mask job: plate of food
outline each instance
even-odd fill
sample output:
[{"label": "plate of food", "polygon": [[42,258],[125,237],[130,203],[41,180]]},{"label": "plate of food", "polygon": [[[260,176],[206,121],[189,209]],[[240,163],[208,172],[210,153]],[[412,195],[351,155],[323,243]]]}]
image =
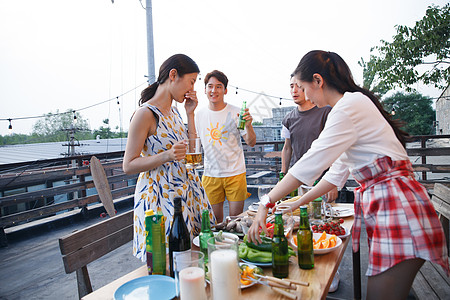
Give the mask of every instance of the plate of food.
[{"label": "plate of food", "polygon": [[[324,254],[331,252],[337,249],[341,246],[342,242],[340,238],[335,235],[328,234],[324,232],[322,233],[313,233],[313,247],[315,255]],[[289,241],[294,250],[297,251],[297,237],[295,234]]]},{"label": "plate of food", "polygon": [[264,276],[264,274],[263,270],[259,267],[253,264],[240,262],[239,264],[240,270],[240,277],[241,289],[247,288],[256,284],[256,282],[250,280],[249,277],[253,279],[259,279],[253,274],[256,274]]},{"label": "plate of food", "polygon": [[[239,238],[238,235],[231,233],[219,231],[220,232],[213,232],[215,236],[219,234],[220,233],[222,234],[224,238],[228,238],[226,237],[233,239],[236,237],[237,238]],[[199,236],[196,236],[193,240],[193,244],[198,247],[200,247]]]},{"label": "plate of food", "polygon": [[311,227],[313,233],[320,233],[325,232],[328,234],[333,234],[341,238],[344,238],[350,235],[350,230],[346,228],[341,225],[344,221],[343,219],[340,219],[336,220],[328,220],[325,222],[321,221],[317,224],[312,224]]},{"label": "plate of food", "polygon": [[252,225],[253,219],[247,216],[241,217],[243,216],[227,216],[224,221],[220,223],[215,225],[213,229],[215,231],[221,231],[225,232],[234,233],[235,234],[241,238],[245,235],[247,229]]}]

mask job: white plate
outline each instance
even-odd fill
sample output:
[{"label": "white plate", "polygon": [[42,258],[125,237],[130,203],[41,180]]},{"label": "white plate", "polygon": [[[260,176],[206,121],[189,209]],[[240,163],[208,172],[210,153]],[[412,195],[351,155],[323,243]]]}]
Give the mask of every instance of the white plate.
[{"label": "white plate", "polygon": [[[222,232],[222,233],[224,237],[228,237],[233,239],[236,238],[240,238],[235,234],[227,232]],[[193,240],[193,244],[198,247],[200,247],[199,240],[199,236],[196,236]],[[214,232],[214,235],[216,235],[220,232]]]},{"label": "white plate", "polygon": [[168,276],[158,275],[150,275],[138,278],[137,278],[123,284],[115,291],[114,296],[114,300],[142,299],[150,299],[150,297],[154,297],[158,299],[165,299],[169,300],[176,296],[175,281],[174,279]]},{"label": "white plate", "polygon": [[[325,254],[335,250],[341,246],[342,242],[341,238],[337,237],[336,238],[336,244],[334,247],[325,249],[314,249],[314,255]],[[292,236],[289,240],[289,242],[294,251],[297,251],[297,247],[294,242],[293,237]],[[322,234],[323,233],[313,233],[313,236],[314,240],[318,240]],[[327,234],[327,238],[331,237],[331,235],[329,234]]]},{"label": "white plate", "polygon": [[[341,246],[342,242],[342,240],[338,237],[336,237],[336,244],[334,247],[325,249],[314,249],[314,254],[325,254],[335,250]],[[322,234],[323,233],[313,233],[313,236],[314,240],[318,240]],[[327,239],[328,238],[332,236],[330,234],[326,234]]]},{"label": "white plate", "polygon": [[254,262],[244,259],[241,258],[241,260],[250,266],[250,264],[251,264],[261,267],[267,267],[272,266],[272,263],[270,262],[268,263]]},{"label": "white plate", "polygon": [[[353,208],[337,207],[333,207],[333,217],[338,217],[336,218],[342,217],[346,217],[353,216],[354,214],[354,210]],[[326,213],[328,217],[330,216],[330,212],[328,210]]]},{"label": "white plate", "polygon": [[[244,264],[248,265],[251,269],[253,269],[257,266],[255,264],[247,263],[240,262],[239,265],[240,266]],[[241,289],[244,289],[252,286],[256,284],[256,282],[252,282],[251,284],[247,285],[245,285],[241,284]]]}]

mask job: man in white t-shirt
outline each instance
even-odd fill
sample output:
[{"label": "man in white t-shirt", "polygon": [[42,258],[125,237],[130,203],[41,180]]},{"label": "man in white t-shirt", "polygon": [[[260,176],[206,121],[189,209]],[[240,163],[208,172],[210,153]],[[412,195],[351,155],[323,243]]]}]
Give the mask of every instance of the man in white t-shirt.
[{"label": "man in white t-shirt", "polygon": [[224,73],[215,70],[205,75],[205,92],[210,104],[196,113],[195,120],[196,128],[204,150],[204,173],[202,179],[203,186],[211,204],[218,223],[223,221],[223,204],[226,198],[229,203],[229,215],[234,216],[243,212],[244,200],[248,197],[244,156],[241,140],[241,135],[248,146],[253,147],[256,142],[256,136],[252,124],[252,117],[247,108],[244,115],[246,121],[244,130],[237,129],[240,109],[224,101],[227,90],[228,79]]}]

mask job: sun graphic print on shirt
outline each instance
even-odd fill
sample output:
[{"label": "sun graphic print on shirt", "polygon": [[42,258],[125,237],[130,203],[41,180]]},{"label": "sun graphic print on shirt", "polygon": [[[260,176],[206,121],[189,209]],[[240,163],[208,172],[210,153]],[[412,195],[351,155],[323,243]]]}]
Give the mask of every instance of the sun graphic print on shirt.
[{"label": "sun graphic print on shirt", "polygon": [[226,140],[229,139],[225,136],[223,136],[229,132],[227,130],[223,131],[222,130],[224,129],[225,125],[222,125],[219,129],[219,123],[216,123],[216,124],[215,128],[214,126],[211,122],[210,124],[210,128],[207,128],[208,134],[207,132],[206,137],[209,137],[209,143],[213,142],[212,143],[213,147],[215,145],[216,141],[221,145],[222,145],[222,140]]}]

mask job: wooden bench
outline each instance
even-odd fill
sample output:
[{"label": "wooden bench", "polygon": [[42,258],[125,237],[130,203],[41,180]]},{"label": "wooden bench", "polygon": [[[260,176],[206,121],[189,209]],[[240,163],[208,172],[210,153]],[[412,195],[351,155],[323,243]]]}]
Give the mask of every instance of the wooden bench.
[{"label": "wooden bench", "polygon": [[108,253],[127,243],[133,239],[133,210],[127,212],[110,218],[81,230],[75,232],[59,239],[59,244],[66,274],[76,272],[78,292],[80,299],[93,291],[87,268],[88,264]]},{"label": "wooden bench", "polygon": [[[440,265],[439,265],[426,261],[418,273],[413,283],[412,287],[418,299],[425,299],[429,300],[436,299],[450,299],[450,280],[445,273]],[[432,198],[433,205],[438,214],[443,227],[448,248],[449,246],[449,229],[450,207],[450,188],[442,184],[436,183],[434,186],[434,190]]]}]

